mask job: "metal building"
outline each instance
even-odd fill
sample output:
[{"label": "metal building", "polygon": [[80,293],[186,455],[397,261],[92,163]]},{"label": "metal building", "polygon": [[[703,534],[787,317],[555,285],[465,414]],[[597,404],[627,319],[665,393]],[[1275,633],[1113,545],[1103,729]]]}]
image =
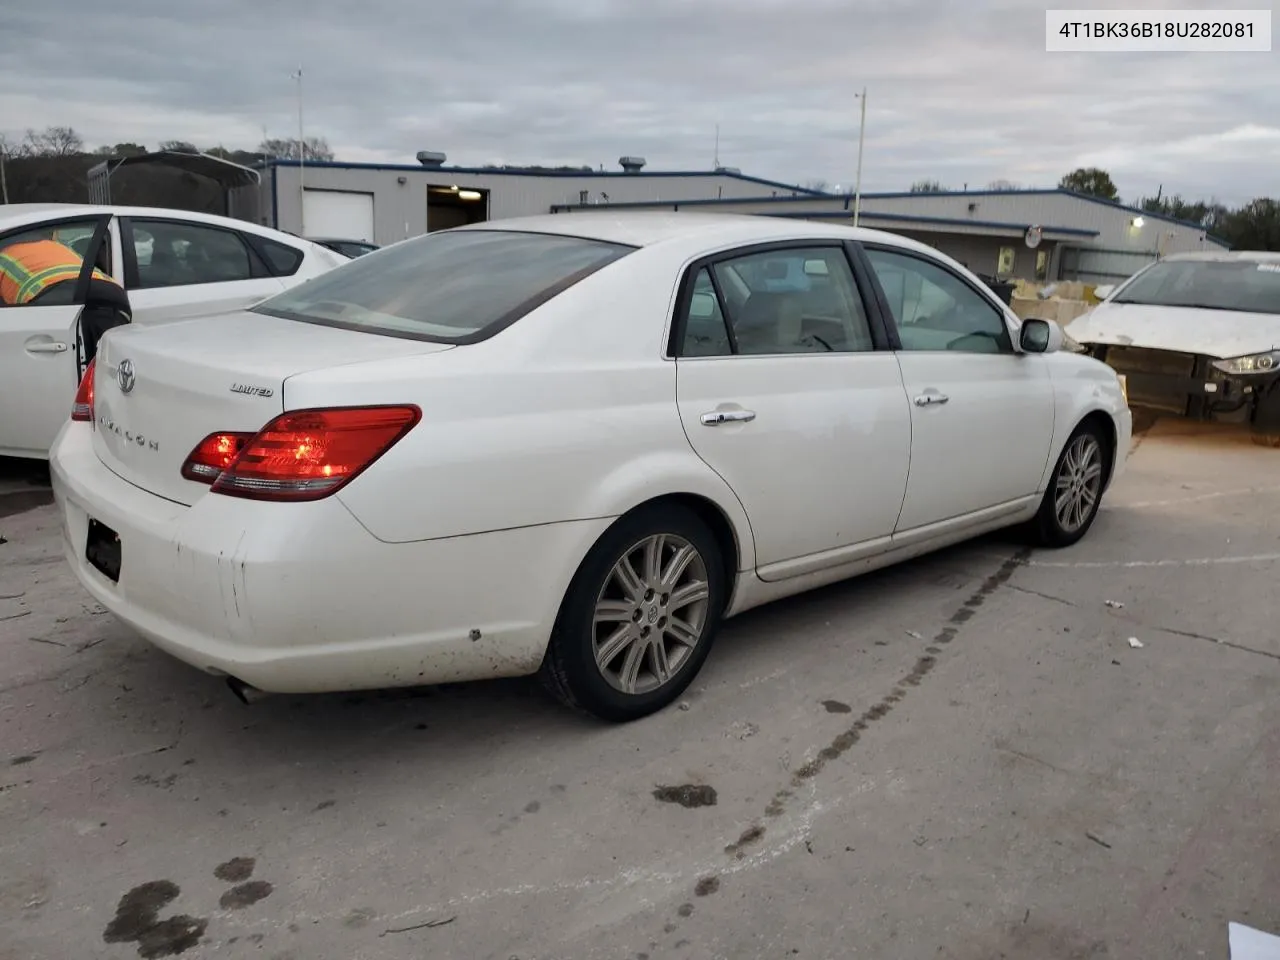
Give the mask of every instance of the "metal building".
[{"label": "metal building", "polygon": [[623,203],[663,203],[713,199],[825,196],[817,191],[744,175],[734,168],[688,172],[644,171],[644,158],[622,157],[617,171],[566,170],[535,168],[483,168],[447,166],[445,154],[423,151],[416,166],[337,162],[269,161],[259,168],[260,182],[235,189],[230,205],[238,216],[300,235],[336,237],[369,241],[383,245],[432,231],[479,221],[548,213],[556,205],[595,207]]},{"label": "metal building", "polygon": [[[1166,254],[1228,248],[1227,242],[1208,234],[1202,226],[1062,189],[862,194],[858,224],[908,236],[936,247],[982,275],[1031,280],[1079,280],[1090,284],[1114,283],[1131,275],[1146,264]],[[687,200],[682,202],[652,202],[612,203],[612,207],[708,210],[822,220],[852,220],[853,197],[842,195]],[[554,207],[552,212],[575,213],[600,209],[594,206],[569,203]]]}]

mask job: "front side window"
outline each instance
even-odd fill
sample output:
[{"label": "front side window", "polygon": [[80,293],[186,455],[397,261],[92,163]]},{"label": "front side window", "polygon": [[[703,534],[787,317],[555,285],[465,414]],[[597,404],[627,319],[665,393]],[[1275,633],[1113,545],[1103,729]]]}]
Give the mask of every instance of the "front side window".
[{"label": "front side window", "polygon": [[133,249],[137,267],[137,288],[147,289],[209,283],[232,282],[252,279],[254,274],[250,251],[236,232],[201,224],[168,221],[136,219],[132,221]]},{"label": "front side window", "polygon": [[[32,227],[7,236],[0,243],[0,306],[65,306],[73,303],[76,281],[83,266],[83,259],[97,227],[97,220],[85,220]],[[108,235],[102,246],[97,265],[104,273],[110,274],[110,239]]]},{"label": "front side window", "polygon": [[738,354],[755,355],[872,351],[874,346],[866,313],[845,253],[841,247],[785,248],[721,260],[696,275],[686,319],[683,356],[698,356]]},{"label": "front side window", "polygon": [[953,351],[979,353],[1013,353],[1012,341],[1002,312],[952,272],[922,257],[880,249],[866,249],[867,253],[895,320],[903,349],[911,351]]},{"label": "front side window", "polygon": [[1218,260],[1166,260],[1149,267],[1131,280],[1113,297],[1111,302],[1280,315],[1280,262],[1243,259]]},{"label": "front side window", "polygon": [[380,250],[377,256],[361,257],[255,306],[254,311],[295,320],[445,343],[475,342],[506,326],[575,283],[635,249],[624,245],[558,235],[483,229],[444,231],[430,234]]}]

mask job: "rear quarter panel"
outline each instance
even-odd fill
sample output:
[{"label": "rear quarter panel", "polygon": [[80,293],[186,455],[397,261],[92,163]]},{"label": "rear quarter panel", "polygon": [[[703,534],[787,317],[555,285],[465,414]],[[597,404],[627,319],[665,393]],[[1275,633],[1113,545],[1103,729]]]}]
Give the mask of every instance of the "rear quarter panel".
[{"label": "rear quarter panel", "polygon": [[694,494],[712,501],[727,516],[737,536],[742,566],[755,565],[749,526],[741,505],[725,483],[692,452],[676,407],[676,366],[662,355],[679,265],[641,250],[576,285],[489,340],[426,357],[351,365],[291,377],[284,386],[287,409],[334,404],[417,402],[423,419],[405,438],[337,495],[372,535],[387,542],[409,542],[551,523],[615,517],[653,498],[672,493]]}]

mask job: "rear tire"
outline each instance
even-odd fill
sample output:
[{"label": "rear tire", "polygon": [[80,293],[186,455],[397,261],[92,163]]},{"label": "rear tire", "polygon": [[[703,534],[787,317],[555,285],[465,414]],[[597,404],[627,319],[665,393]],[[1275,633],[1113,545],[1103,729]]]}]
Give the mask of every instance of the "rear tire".
[{"label": "rear tire", "polygon": [[1073,545],[1083,538],[1095,521],[1110,468],[1112,454],[1110,440],[1099,426],[1093,423],[1084,423],[1076,429],[1066,443],[1051,476],[1038,513],[1031,525],[1031,533],[1040,545],[1052,548],[1061,548]]},{"label": "rear tire", "polygon": [[706,660],[719,626],[727,594],[723,556],[713,533],[695,513],[676,503],[658,503],[623,517],[601,537],[581,564],[565,596],[540,673],[544,685],[560,702],[610,722],[628,722],[651,714],[670,704],[688,687]]}]

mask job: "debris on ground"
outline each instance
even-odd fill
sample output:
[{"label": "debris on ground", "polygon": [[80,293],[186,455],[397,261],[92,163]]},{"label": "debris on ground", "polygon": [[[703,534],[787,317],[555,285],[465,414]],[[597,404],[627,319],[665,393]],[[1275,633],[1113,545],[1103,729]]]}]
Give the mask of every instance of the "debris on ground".
[{"label": "debris on ground", "polygon": [[907,631],[907,635],[914,639],[918,640],[922,639],[922,635],[918,632],[914,631]]},{"label": "debris on ground", "polygon": [[1122,602],[1111,600],[1106,600],[1105,603],[1106,606],[1113,609],[1123,609],[1124,605]]},{"label": "debris on ground", "polygon": [[1280,960],[1280,937],[1257,930],[1235,922],[1229,922],[1228,927],[1229,950],[1231,960]]},{"label": "debris on ground", "polygon": [[453,923],[457,919],[456,915],[444,919],[440,919],[405,927],[386,929],[380,936],[385,936],[389,934],[396,934],[409,932],[418,930],[435,928]]},{"label": "debris on ground", "polygon": [[1134,649],[1142,649],[1145,645],[1136,637],[1129,637],[1128,642],[1129,646]]}]

